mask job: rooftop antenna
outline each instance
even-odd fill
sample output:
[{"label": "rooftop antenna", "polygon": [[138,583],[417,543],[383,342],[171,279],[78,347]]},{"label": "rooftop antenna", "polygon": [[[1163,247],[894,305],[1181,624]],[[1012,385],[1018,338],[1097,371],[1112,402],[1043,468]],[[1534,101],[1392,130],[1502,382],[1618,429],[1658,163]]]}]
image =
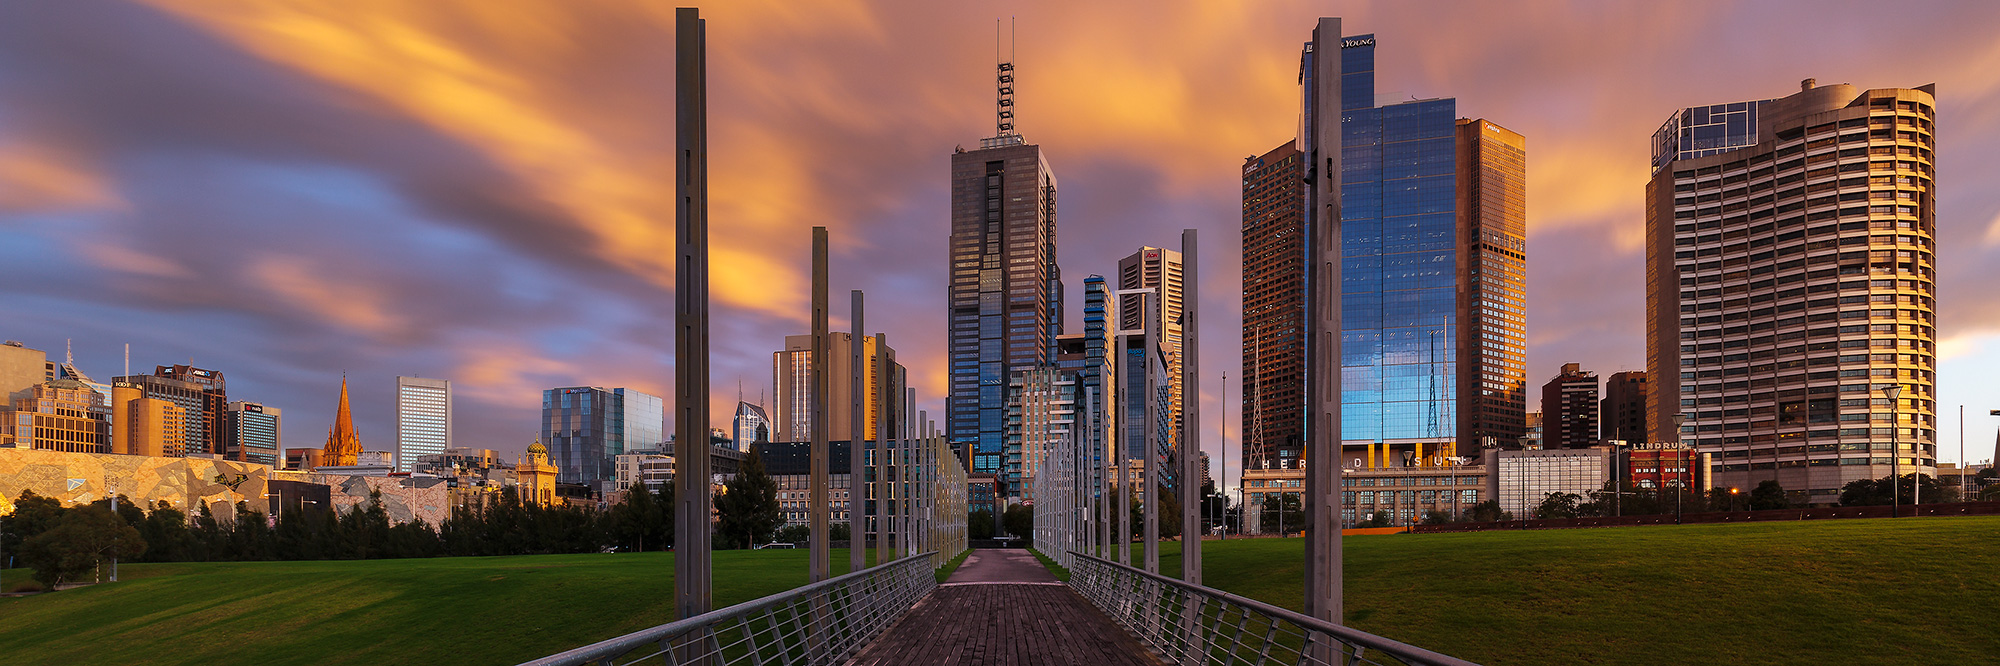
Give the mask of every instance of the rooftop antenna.
[{"label": "rooftop antenna", "polygon": [[66,338],[65,343],[65,365],[73,366],[74,364],[72,349],[72,340]]},{"label": "rooftop antenna", "polygon": [[1008,48],[1007,58],[1002,59],[1000,55],[999,22],[996,18],[996,127],[996,139],[1017,136],[1014,123],[1014,55],[1012,21],[1010,16]]}]

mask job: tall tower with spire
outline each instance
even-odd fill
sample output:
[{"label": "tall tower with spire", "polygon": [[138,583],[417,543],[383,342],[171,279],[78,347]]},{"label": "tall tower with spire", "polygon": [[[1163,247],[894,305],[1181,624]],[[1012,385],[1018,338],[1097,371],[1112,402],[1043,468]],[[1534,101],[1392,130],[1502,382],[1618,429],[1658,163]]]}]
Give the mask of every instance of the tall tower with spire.
[{"label": "tall tower with spire", "polygon": [[321,464],[327,466],[349,466],[356,465],[362,448],[352,423],[347,382],[343,375],[339,396],[335,423],[331,426],[328,439],[322,450]]},{"label": "tall tower with spire", "polygon": [[953,448],[974,473],[999,475],[1005,496],[1020,496],[1021,451],[1006,439],[1007,388],[1010,375],[1049,364],[1060,325],[1061,286],[1056,254],[1056,179],[1038,145],[1028,143],[1015,129],[1015,63],[1006,61],[996,63],[996,135],[981,140],[979,150],[958,149],[952,157],[952,200],[949,257],[951,277],[947,307],[950,371],[947,429]]}]

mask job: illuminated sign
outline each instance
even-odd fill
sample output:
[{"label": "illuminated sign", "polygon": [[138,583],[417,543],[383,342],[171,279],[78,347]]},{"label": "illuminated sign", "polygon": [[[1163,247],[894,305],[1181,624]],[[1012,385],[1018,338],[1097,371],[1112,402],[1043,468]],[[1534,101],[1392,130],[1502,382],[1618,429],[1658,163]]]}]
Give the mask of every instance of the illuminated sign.
[{"label": "illuminated sign", "polygon": [[1695,447],[1679,442],[1633,442],[1628,445],[1631,450],[1669,450],[1692,449]]},{"label": "illuminated sign", "polygon": [[1375,39],[1371,36],[1366,38],[1350,39],[1343,39],[1340,47],[1344,49],[1348,48],[1369,47],[1375,46]]}]

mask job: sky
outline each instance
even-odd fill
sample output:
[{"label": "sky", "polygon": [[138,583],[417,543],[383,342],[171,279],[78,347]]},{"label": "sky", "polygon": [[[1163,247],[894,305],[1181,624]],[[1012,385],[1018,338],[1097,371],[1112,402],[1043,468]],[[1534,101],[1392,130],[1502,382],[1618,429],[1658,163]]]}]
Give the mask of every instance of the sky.
[{"label": "sky", "polygon": [[[1788,96],[1805,77],[1868,88],[1937,86],[1941,459],[1957,460],[1957,405],[1968,404],[1968,459],[1990,459],[2000,393],[2000,284],[2000,188],[2000,96],[2000,3],[1672,2],[997,2],[736,0],[702,8],[708,22],[713,424],[725,428],[738,393],[753,402],[772,390],[771,353],[806,329],[811,226],[832,232],[833,330],[845,329],[845,291],[866,291],[868,331],[886,333],[928,410],[942,405],[949,154],[991,135],[996,19],[1013,21],[1019,131],[1043,150],[1060,181],[1058,257],[1078,308],[1081,281],[1143,245],[1174,246],[1182,228],[1201,233],[1203,447],[1236,459],[1240,356],[1240,166],[1295,135],[1298,53],[1318,15],[1343,16],[1346,33],[1377,35],[1377,92],[1405,98],[1455,97],[1460,116],[1488,119],[1527,136],[1529,381],[1536,388],[1568,361],[1603,374],[1644,367],[1643,200],[1649,135],[1680,107]],[[83,371],[101,380],[120,373],[126,343],[136,372],[187,361],[225,373],[231,397],[283,408],[286,446],[320,446],[345,374],[365,449],[392,449],[394,377],[409,375],[453,380],[456,444],[518,455],[537,434],[541,389],[591,384],[672,395],[674,60],[673,5],[665,2],[248,0],[0,3],[0,335],[59,356],[69,343]]]}]

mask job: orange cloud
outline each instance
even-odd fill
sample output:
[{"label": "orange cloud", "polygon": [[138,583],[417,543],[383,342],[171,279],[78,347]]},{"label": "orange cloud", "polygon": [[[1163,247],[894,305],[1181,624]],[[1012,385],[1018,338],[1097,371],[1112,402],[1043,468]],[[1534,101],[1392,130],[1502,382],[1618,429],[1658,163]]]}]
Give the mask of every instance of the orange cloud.
[{"label": "orange cloud", "polygon": [[71,159],[54,151],[28,146],[0,146],[0,211],[29,211],[74,208],[91,208],[118,205],[119,199],[97,175],[86,170]]},{"label": "orange cloud", "polygon": [[401,316],[391,312],[386,296],[369,285],[332,281],[331,271],[307,258],[291,256],[265,256],[252,262],[246,272],[250,278],[270,291],[276,302],[329,320],[333,323],[377,337],[391,336],[405,330],[407,323]]}]

